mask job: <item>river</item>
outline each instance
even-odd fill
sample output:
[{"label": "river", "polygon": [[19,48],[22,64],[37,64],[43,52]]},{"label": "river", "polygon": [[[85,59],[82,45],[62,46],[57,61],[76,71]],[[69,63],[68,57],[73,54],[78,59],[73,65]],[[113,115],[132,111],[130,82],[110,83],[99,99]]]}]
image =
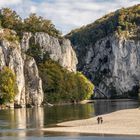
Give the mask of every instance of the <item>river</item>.
[{"label": "river", "polygon": [[[127,138],[128,137],[114,137],[94,136],[86,136],[61,134],[51,134],[38,130],[41,128],[51,127],[57,125],[55,124],[61,122],[65,121],[81,119],[86,119],[95,116],[112,112],[118,110],[126,109],[135,108],[139,107],[139,102],[136,100],[97,100],[93,103],[86,104],[80,105],[65,105],[49,107],[31,108],[26,109],[24,108],[20,109],[16,109],[0,110],[0,140],[65,140],[63,139],[72,140],[131,140],[131,137]],[[140,139],[140,138],[135,137],[137,138],[133,138],[133,140],[138,139]]]}]

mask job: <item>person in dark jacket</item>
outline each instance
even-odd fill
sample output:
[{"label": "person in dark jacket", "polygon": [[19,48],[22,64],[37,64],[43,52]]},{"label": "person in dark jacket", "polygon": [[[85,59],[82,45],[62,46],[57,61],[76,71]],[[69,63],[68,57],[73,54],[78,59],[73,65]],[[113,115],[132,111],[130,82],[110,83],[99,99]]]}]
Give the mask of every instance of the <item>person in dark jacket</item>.
[{"label": "person in dark jacket", "polygon": [[101,116],[100,119],[101,125],[103,122],[103,118]]},{"label": "person in dark jacket", "polygon": [[100,122],[100,117],[98,117],[97,119],[98,125]]}]

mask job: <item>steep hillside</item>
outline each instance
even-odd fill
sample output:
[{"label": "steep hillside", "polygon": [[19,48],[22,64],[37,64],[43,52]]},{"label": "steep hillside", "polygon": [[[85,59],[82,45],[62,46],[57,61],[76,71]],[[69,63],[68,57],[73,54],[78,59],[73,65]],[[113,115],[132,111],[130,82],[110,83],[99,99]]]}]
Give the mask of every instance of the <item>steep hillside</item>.
[{"label": "steep hillside", "polygon": [[87,77],[91,79],[108,97],[112,96],[113,97],[118,95],[127,96],[125,97],[137,95],[137,91],[139,87],[140,74],[140,54],[139,50],[140,46],[140,37],[139,33],[140,29],[140,5],[138,5],[128,8],[123,8],[107,15],[98,20],[93,23],[75,30],[74,30],[65,36],[70,39],[77,54],[78,60],[79,61],[78,66],[78,70],[83,71],[83,73],[87,75]]}]

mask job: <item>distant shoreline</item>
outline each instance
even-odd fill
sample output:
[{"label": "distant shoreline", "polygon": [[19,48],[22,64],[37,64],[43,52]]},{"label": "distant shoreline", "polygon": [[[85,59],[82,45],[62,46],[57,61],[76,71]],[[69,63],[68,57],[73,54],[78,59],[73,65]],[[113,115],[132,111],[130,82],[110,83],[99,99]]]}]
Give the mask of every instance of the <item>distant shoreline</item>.
[{"label": "distant shoreline", "polygon": [[117,99],[96,99],[84,100],[79,102],[73,103],[67,102],[69,103],[57,103],[53,104],[52,102],[52,105],[57,106],[70,105],[84,104],[93,103],[95,103],[95,101],[113,101],[111,102],[115,101],[113,102],[118,101],[128,101],[139,100],[137,99],[129,98],[131,99],[125,98],[119,99],[115,98]]},{"label": "distant shoreline", "polygon": [[103,115],[100,116],[102,116],[104,120],[103,124],[98,124],[97,122],[97,118],[98,116],[88,119],[72,121],[65,122],[57,124],[57,127],[50,128],[46,128],[40,129],[47,132],[65,134],[63,133],[74,134],[87,135],[106,136],[140,136],[140,109],[138,108],[136,109],[129,109],[118,111],[111,113]]}]

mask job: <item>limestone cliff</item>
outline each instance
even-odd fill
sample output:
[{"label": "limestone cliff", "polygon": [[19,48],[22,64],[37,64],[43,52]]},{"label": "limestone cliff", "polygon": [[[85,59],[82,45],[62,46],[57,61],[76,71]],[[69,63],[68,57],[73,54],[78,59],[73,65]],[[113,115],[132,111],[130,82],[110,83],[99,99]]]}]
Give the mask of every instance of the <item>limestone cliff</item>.
[{"label": "limestone cliff", "polygon": [[120,96],[120,95],[128,97],[129,96],[133,96],[137,95],[138,90],[139,86],[140,76],[140,37],[139,33],[140,29],[139,15],[140,15],[139,11],[140,5],[136,5],[136,6],[125,9],[121,9],[109,14],[98,20],[93,23],[75,30],[74,30],[65,37],[70,39],[77,54],[79,63],[78,64],[78,70],[82,71],[95,85],[97,87],[104,93],[109,97]]},{"label": "limestone cliff", "polygon": [[125,94],[130,91],[133,92],[137,92],[138,86],[139,88],[140,74],[140,41],[136,41],[132,39],[128,39],[128,38],[124,36],[120,36],[116,34],[111,35],[101,39],[94,44],[96,45],[90,45],[87,52],[85,52],[84,60],[82,69],[83,73],[93,81],[99,89],[105,93],[108,97],[113,96],[112,94],[118,94],[122,95]]},{"label": "limestone cliff", "polygon": [[7,66],[15,73],[16,77],[16,81],[18,89],[18,92],[15,98],[15,104],[20,106],[23,107],[29,104],[31,105],[40,106],[43,100],[43,96],[44,96],[42,88],[42,81],[38,73],[38,68],[36,62],[33,57],[32,57],[26,54],[32,43],[32,42],[31,38],[35,38],[34,43],[39,46],[42,53],[42,57],[44,53],[48,52],[48,53],[53,60],[57,61],[64,67],[71,71],[76,71],[77,58],[76,57],[75,53],[72,48],[69,41],[69,40],[62,39],[62,43],[59,42],[57,38],[54,38],[45,33],[35,33],[37,34],[33,35],[30,33],[24,33],[20,43],[19,42],[16,38],[12,38],[16,36],[16,33],[13,31],[2,29],[0,31],[1,38],[0,39],[0,66],[1,70],[4,66]]},{"label": "limestone cliff", "polygon": [[48,56],[53,60],[59,62],[59,64],[63,67],[64,67],[70,71],[74,71],[75,73],[76,69],[76,66],[78,62],[77,59],[76,55],[73,49],[69,40],[67,39],[63,39],[65,38],[61,39],[55,38],[51,36],[50,37],[47,33],[40,32],[36,33],[35,33],[34,37],[33,35],[30,42],[39,48],[40,52],[41,59],[43,59],[43,58],[46,53],[50,55]]},{"label": "limestone cliff", "polygon": [[[26,104],[39,105],[37,106],[41,105],[41,104],[43,100],[43,93],[41,81],[39,77],[37,68],[36,63],[33,58],[30,58],[28,61],[26,54],[22,53],[21,49],[21,45],[16,41],[15,40],[11,42],[5,38],[1,38],[0,45],[0,60],[1,64],[0,66],[1,70],[4,66],[7,66],[14,72],[16,76],[16,80],[18,91],[18,92],[15,98],[15,104],[21,106],[21,107],[25,107]],[[1,30],[1,36],[5,34],[6,34],[6,32],[5,30]],[[13,36],[15,35],[11,34],[9,35]],[[28,83],[30,83],[30,87],[29,85]],[[37,80],[34,80],[35,79]]]},{"label": "limestone cliff", "polygon": [[130,90],[132,93],[132,91],[136,92],[138,85],[139,87],[140,73],[140,42],[138,41],[132,40],[127,38],[123,36],[119,36],[116,34],[109,36],[102,39],[96,42],[94,46],[91,46],[85,57],[85,64],[83,69],[81,70],[93,81],[94,81],[101,91],[103,91],[109,97],[114,95],[111,94],[118,94],[122,95],[127,94]]}]

